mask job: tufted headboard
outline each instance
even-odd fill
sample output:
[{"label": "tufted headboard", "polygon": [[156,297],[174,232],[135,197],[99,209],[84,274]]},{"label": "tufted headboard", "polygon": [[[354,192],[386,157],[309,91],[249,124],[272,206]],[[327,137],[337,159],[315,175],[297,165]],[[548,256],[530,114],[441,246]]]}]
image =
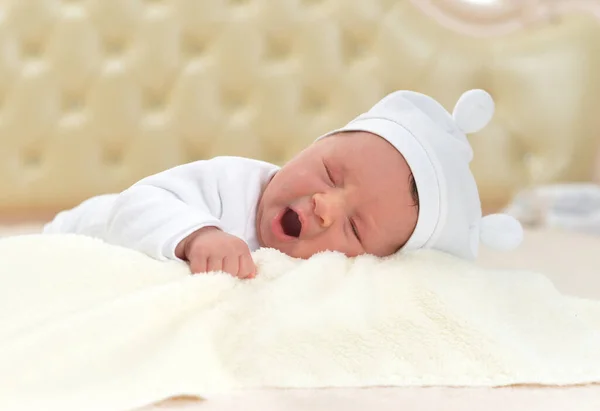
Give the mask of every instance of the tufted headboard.
[{"label": "tufted headboard", "polygon": [[[574,2],[554,0],[535,9],[503,0],[492,7],[461,0],[0,0],[0,215],[54,212],[96,194],[121,190],[142,177],[184,162],[223,154],[251,156],[280,164],[325,131],[341,126],[389,92],[403,87],[431,94],[449,108],[466,88],[485,88],[497,99],[497,114],[491,126],[471,139],[476,153],[473,165],[486,209],[501,207],[517,189],[542,182],[590,180],[600,130],[600,20],[594,16],[596,0]],[[577,2],[579,10],[566,6]]]}]

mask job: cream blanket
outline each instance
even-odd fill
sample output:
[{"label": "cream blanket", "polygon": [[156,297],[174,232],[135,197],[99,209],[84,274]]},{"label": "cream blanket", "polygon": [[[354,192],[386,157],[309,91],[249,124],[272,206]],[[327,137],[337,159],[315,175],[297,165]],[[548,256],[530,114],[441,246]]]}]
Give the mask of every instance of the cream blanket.
[{"label": "cream blanket", "polygon": [[296,261],[273,250],[255,252],[260,274],[255,280],[241,281],[224,274],[190,276],[184,264],[157,262],[135,252],[77,236],[23,236],[0,240],[0,410],[127,410],[180,394],[205,397],[235,389],[259,387],[315,387],[401,385],[493,386],[523,383],[570,384],[600,382],[600,302],[562,296],[544,276],[530,272],[484,270],[447,256],[423,252],[378,259],[368,256],[352,259],[333,253],[320,254],[307,261]]}]

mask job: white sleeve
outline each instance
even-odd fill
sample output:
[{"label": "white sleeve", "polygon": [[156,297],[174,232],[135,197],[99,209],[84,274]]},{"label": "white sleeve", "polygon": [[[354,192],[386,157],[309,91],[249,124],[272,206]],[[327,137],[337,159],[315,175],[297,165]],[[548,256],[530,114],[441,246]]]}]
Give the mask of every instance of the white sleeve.
[{"label": "white sleeve", "polygon": [[108,217],[105,240],[110,243],[138,250],[158,260],[176,259],[175,250],[180,241],[198,229],[208,226],[220,227],[221,201],[219,194],[218,171],[213,159],[183,165],[146,178],[119,194]]}]

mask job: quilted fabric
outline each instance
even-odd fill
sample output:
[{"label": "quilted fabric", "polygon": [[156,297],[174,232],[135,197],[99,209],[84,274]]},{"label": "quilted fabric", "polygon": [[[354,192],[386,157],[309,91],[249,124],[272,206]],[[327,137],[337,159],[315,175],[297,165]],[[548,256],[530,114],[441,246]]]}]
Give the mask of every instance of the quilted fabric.
[{"label": "quilted fabric", "polygon": [[[187,161],[224,154],[250,156],[281,164],[320,134],[344,124],[387,93],[398,88],[416,89],[451,105],[466,88],[488,88],[499,104],[495,121],[473,143],[476,153],[474,166],[486,207],[502,204],[521,186],[555,180],[581,180],[589,177],[599,122],[596,108],[600,94],[600,27],[592,15],[580,12],[562,15],[557,21],[541,20],[516,31],[483,36],[443,24],[457,1],[327,0],[0,0],[0,211],[63,208],[96,194],[120,190],[144,176]],[[484,26],[494,20],[461,4],[461,16],[466,14]],[[523,23],[532,19],[518,8],[510,12],[510,19]]]}]

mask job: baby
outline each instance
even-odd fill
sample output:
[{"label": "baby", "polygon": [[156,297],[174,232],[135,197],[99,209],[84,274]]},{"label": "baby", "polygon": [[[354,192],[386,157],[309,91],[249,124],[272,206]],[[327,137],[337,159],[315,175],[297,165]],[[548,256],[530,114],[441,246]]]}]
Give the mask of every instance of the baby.
[{"label": "baby", "polygon": [[60,213],[44,229],[44,233],[76,233],[99,238],[109,243],[135,249],[159,260],[182,260],[188,262],[193,273],[221,270],[241,278],[252,278],[256,274],[251,252],[262,247],[274,248],[292,257],[306,258],[323,251],[336,251],[352,256],[368,253],[377,256],[388,256],[400,250],[434,249],[467,259],[476,258],[480,241],[497,248],[508,249],[519,245],[523,231],[517,221],[505,215],[482,216],[477,186],[469,167],[473,153],[466,136],[483,128],[491,119],[494,109],[493,99],[483,90],[472,90],[462,95],[451,115],[431,97],[411,91],[397,91],[385,97],[369,110],[342,128],[324,135],[281,168],[265,162],[237,157],[221,157],[185,164],[143,179],[122,193],[94,197],[71,210]]}]

